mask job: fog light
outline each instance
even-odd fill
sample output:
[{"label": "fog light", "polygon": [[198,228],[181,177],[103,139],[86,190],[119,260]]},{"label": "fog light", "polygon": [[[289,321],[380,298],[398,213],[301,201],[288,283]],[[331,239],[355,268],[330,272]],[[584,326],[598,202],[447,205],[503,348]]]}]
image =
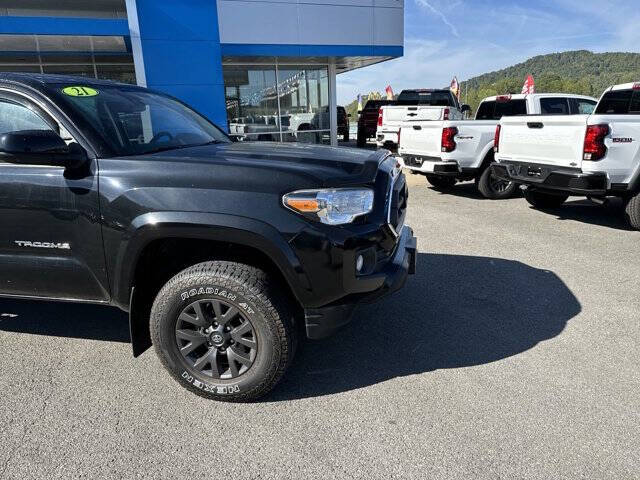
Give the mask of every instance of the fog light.
[{"label": "fog light", "polygon": [[358,255],[356,261],[356,270],[358,273],[361,272],[362,269],[364,264],[364,259],[362,255]]}]

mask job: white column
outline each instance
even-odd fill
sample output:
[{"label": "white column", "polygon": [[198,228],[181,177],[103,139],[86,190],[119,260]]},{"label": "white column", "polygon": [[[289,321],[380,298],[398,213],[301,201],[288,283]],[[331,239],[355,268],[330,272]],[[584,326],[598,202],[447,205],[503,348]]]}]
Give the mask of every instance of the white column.
[{"label": "white column", "polygon": [[336,66],[333,60],[328,64],[329,96],[329,109],[330,131],[330,141],[332,146],[338,146],[337,137],[337,105],[336,82]]},{"label": "white column", "polygon": [[136,0],[126,0],[126,7],[132,47],[132,51],[137,84],[140,86],[147,87],[143,55],[141,43],[140,32]]}]

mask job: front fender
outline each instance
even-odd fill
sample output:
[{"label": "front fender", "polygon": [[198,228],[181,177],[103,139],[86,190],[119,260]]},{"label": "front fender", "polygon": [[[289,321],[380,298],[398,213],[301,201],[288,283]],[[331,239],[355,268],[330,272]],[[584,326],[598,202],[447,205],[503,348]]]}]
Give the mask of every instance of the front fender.
[{"label": "front fender", "polygon": [[271,258],[282,274],[296,298],[303,306],[311,291],[310,283],[296,255],[281,234],[273,227],[263,222],[245,217],[215,213],[183,212],[148,212],[135,218],[128,228],[116,254],[113,294],[114,304],[124,310],[128,310],[132,286],[137,262],[146,246],[156,240],[172,238],[199,239],[227,242],[257,249]]}]

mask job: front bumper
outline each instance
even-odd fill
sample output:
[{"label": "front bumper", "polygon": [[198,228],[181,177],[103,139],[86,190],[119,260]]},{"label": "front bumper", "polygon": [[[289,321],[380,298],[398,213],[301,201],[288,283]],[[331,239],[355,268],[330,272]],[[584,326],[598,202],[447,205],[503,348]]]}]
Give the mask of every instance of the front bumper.
[{"label": "front bumper", "polygon": [[345,286],[348,291],[353,292],[348,296],[348,301],[320,308],[305,308],[305,321],[307,337],[311,339],[319,339],[328,337],[341,327],[350,322],[351,315],[357,304],[362,303],[369,303],[400,290],[404,285],[408,276],[416,272],[417,252],[417,240],[409,226],[403,226],[400,232],[396,248],[393,254],[387,259],[385,264],[374,273],[357,277],[351,277]]},{"label": "front bumper", "polygon": [[456,176],[461,173],[458,163],[454,161],[443,161],[437,157],[429,157],[425,156],[401,153],[404,165],[409,169],[416,172],[445,176]]},{"label": "front bumper", "polygon": [[608,187],[608,176],[602,172],[584,172],[578,169],[565,168],[549,165],[503,161],[503,162],[491,164],[492,173],[500,179],[547,190],[561,191],[568,194],[597,196],[606,194]]}]

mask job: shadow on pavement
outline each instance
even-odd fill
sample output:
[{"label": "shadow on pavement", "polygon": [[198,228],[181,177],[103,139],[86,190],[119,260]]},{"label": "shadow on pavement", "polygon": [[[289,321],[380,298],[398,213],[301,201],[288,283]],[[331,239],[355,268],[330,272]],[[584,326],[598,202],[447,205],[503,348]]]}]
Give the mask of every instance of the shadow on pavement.
[{"label": "shadow on pavement", "polygon": [[626,222],[624,216],[624,204],[622,199],[616,198],[610,198],[605,205],[599,205],[585,199],[579,200],[569,200],[559,208],[544,210],[545,212],[555,216],[560,220],[573,220],[584,223],[606,227],[619,230],[632,231],[631,227]]},{"label": "shadow on pavement", "polygon": [[[569,320],[580,312],[581,306],[569,289],[553,272],[533,268],[520,262],[494,258],[419,253],[417,274],[410,278],[403,290],[375,304],[362,306],[357,309],[352,323],[328,340],[303,343],[289,372],[276,389],[265,400],[278,401],[319,396],[361,388],[397,377],[437,370],[485,364],[516,355],[560,334]],[[0,330],[9,332],[121,342],[129,342],[128,315],[114,308],[93,305],[15,300],[0,300]]]},{"label": "shadow on pavement", "polygon": [[481,365],[516,355],[560,334],[569,320],[581,311],[580,303],[559,277],[552,272],[533,268],[520,262],[494,258],[432,254],[419,254],[418,273],[409,280],[402,291],[376,304],[359,307],[352,323],[332,338],[303,345],[290,371],[267,400],[276,401],[312,397],[357,389],[398,377],[436,370]]},{"label": "shadow on pavement", "polygon": [[[478,190],[474,181],[466,181],[458,183],[454,186],[445,190],[436,188],[430,185],[426,179],[424,181],[427,188],[443,195],[449,195],[483,201],[506,201],[504,200],[491,200],[484,197]],[[505,200],[509,200],[522,197],[521,191],[517,190],[512,197]]]},{"label": "shadow on pavement", "polygon": [[77,338],[118,342],[130,342],[128,315],[116,308],[96,305],[40,301],[18,300],[11,300],[1,299],[0,304],[0,331],[23,333],[61,337]]}]

